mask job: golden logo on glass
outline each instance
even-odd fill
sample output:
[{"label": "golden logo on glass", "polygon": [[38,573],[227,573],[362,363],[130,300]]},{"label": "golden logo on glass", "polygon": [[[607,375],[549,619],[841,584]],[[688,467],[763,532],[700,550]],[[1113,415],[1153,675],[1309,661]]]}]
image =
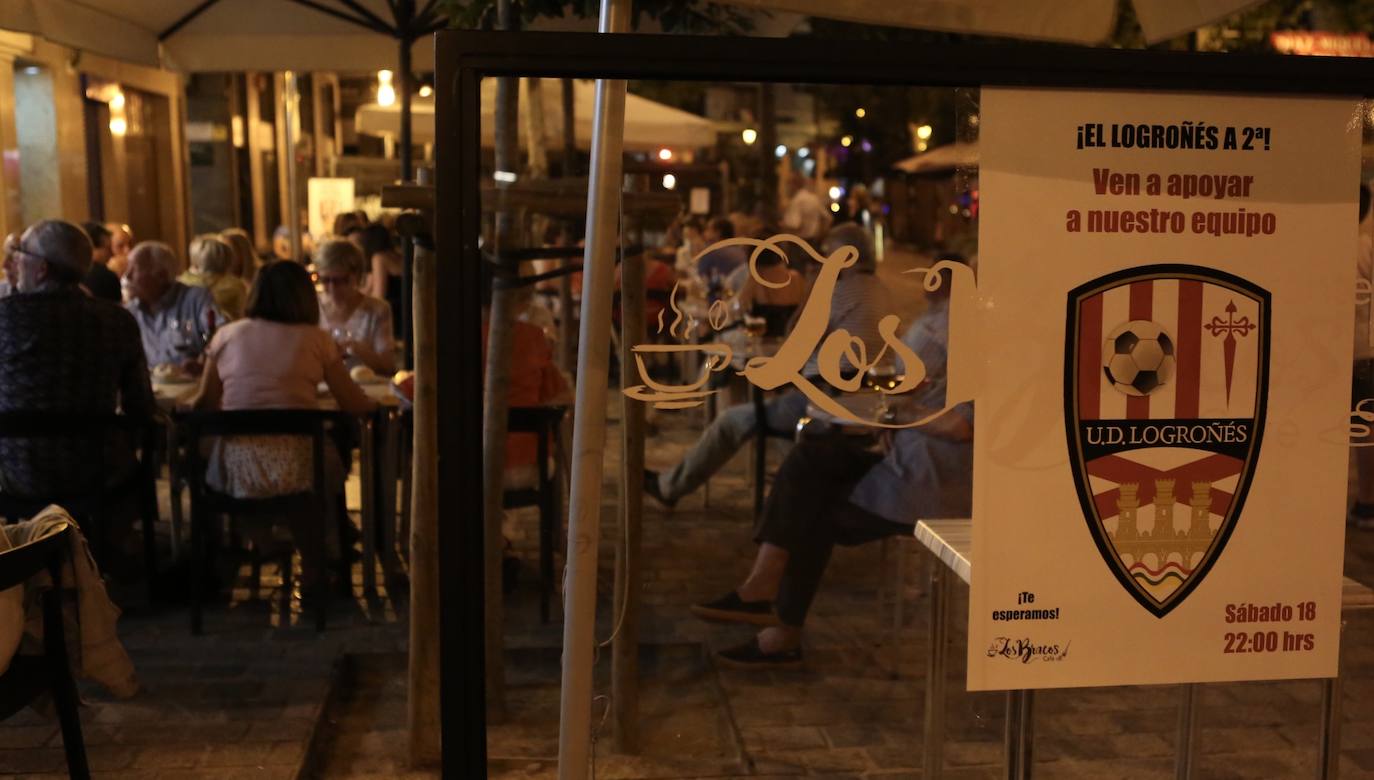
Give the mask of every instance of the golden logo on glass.
[{"label": "golden logo on glass", "polygon": [[[767,239],[731,238],[709,245],[692,259],[693,264],[715,250],[733,246],[750,247],[749,272],[755,284],[777,290],[790,282],[770,282],[758,272],[757,261],[766,252],[775,253],[787,262],[784,244],[796,244],[818,263],[819,269],[791,329],[772,356],[750,356],[736,372],[761,390],[776,390],[790,385],[800,391],[813,405],[836,418],[857,425],[890,428],[911,428],[932,421],[972,394],[959,393],[953,371],[946,406],[938,411],[901,424],[858,414],[802,373],[813,357],[821,382],[842,393],[860,390],[865,373],[889,355],[903,368],[896,383],[876,388],[886,396],[901,395],[916,389],[926,377],[926,368],[914,351],[901,341],[901,319],[892,313],[882,317],[877,325],[884,345],[871,357],[863,341],[842,328],[827,333],[834,294],[841,272],[857,263],[859,252],[854,246],[842,246],[828,256],[821,255],[807,241],[793,234],[779,234]],[[659,409],[683,409],[698,406],[715,391],[706,389],[712,374],[735,364],[735,350],[722,340],[697,343],[636,345],[636,366],[643,383],[624,390],[627,397],[652,403]],[[967,265],[944,261],[908,273],[924,273],[923,289],[937,291],[943,283],[940,271],[948,271],[951,279],[951,335],[961,320],[969,328],[975,290],[972,271]],[[677,354],[699,352],[703,357],[700,373],[686,384],[665,384],[651,378],[644,357],[656,354]],[[678,302],[679,286],[675,286],[669,303],[675,315],[667,330],[671,337],[685,339],[697,333],[698,319],[684,313]],[[726,326],[729,312],[719,299],[708,308],[707,322],[717,332]],[[846,363],[856,370],[849,375],[841,368]],[[665,332],[660,312],[658,333]]]}]

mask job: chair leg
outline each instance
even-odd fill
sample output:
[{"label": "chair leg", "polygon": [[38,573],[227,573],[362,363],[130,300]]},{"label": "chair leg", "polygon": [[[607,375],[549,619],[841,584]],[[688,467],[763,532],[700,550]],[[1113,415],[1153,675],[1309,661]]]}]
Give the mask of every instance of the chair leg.
[{"label": "chair leg", "polygon": [[158,596],[157,577],[156,525],[159,515],[157,506],[156,485],[151,475],[143,482],[141,493],[141,502],[142,507],[140,520],[143,532],[144,558],[145,574],[147,581],[149,607],[154,605]]},{"label": "chair leg", "polygon": [[[65,648],[58,650],[50,647],[46,653],[49,663],[50,687],[59,719],[70,778],[89,778],[90,774],[79,715],[79,701],[73,679],[66,659]],[[60,592],[55,590],[44,595],[44,609],[48,614],[45,621],[48,625],[61,624]]]},{"label": "chair leg", "polygon": [[204,566],[207,553],[205,534],[205,514],[197,509],[193,499],[190,523],[190,546],[188,558],[190,601],[190,619],[191,633],[199,636],[202,632],[202,611]]},{"label": "chair leg", "polygon": [[540,558],[540,614],[542,623],[548,624],[550,617],[550,605],[553,580],[553,538],[554,524],[557,513],[554,508],[554,492],[556,488],[551,479],[542,485],[539,510]]}]

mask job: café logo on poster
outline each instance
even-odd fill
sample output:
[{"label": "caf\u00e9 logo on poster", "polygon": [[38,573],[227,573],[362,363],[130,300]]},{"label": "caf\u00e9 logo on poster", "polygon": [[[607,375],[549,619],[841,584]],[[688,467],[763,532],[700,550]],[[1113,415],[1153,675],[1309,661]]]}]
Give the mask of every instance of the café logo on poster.
[{"label": "caf\u00e9 logo on poster", "polygon": [[1219,559],[1241,515],[1259,455],[1266,409],[1270,330],[1270,294],[1245,279],[1211,269],[1187,265],[1150,265],[1119,271],[1074,288],[1068,295],[1064,400],[1071,467],[1081,507],[1096,546],[1119,583],[1150,613],[1161,619],[1192,593]]}]

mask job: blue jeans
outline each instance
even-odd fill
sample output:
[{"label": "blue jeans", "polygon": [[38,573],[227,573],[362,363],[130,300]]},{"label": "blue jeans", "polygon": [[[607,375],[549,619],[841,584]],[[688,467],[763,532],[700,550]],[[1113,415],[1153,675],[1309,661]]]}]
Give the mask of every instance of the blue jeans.
[{"label": "blue jeans", "polygon": [[[730,407],[717,417],[677,465],[659,476],[660,491],[666,500],[675,501],[697,489],[727,462],[756,431],[756,412],[752,402]],[[803,394],[795,390],[789,390],[767,401],[763,406],[768,429],[790,434],[806,411],[808,402]]]}]

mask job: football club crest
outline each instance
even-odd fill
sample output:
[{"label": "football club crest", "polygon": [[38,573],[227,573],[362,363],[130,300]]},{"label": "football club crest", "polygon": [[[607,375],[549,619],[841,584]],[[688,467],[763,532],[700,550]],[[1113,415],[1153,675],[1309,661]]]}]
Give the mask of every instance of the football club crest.
[{"label": "football club crest", "polygon": [[1184,265],[1153,265],[1124,270],[1087,283],[1069,292],[1066,341],[1065,416],[1072,469],[1084,516],[1098,548],[1117,580],[1145,609],[1162,618],[1189,596],[1216,563],[1240,518],[1260,450],[1266,406],[1271,308],[1269,292],[1245,280],[1207,268]]}]

